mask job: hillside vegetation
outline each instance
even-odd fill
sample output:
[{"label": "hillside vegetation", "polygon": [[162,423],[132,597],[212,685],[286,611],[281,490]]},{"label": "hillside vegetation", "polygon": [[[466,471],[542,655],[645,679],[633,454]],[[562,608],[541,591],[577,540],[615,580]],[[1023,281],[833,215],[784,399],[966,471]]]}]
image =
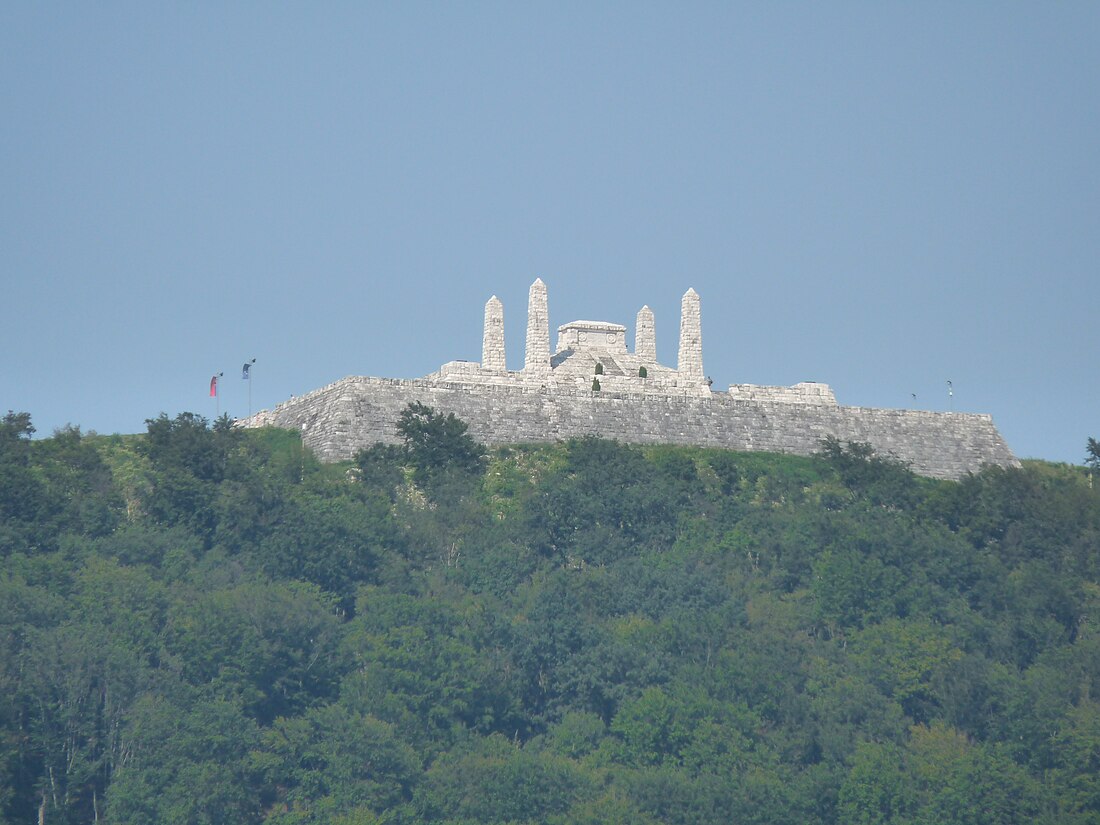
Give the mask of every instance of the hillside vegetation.
[{"label": "hillside vegetation", "polygon": [[925,480],[859,446],[828,442],[814,459],[684,448],[638,448],[596,439],[482,452],[459,421],[414,406],[401,417],[407,446],[364,450],[354,464],[322,466],[285,430],[245,431],[189,414],[149,420],[147,435],[101,437],[70,429],[36,441],[26,414],[8,414],[0,428],[0,822],[216,825],[564,823],[808,824],[1100,823],[1100,495],[1083,468],[1028,462],[1019,470],[991,469],[957,483]]}]

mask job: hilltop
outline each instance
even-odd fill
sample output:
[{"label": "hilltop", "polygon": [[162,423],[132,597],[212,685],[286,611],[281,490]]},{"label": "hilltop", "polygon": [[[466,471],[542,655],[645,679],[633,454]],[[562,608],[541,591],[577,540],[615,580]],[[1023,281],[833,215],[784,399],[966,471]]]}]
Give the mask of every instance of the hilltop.
[{"label": "hilltop", "polygon": [[633,444],[670,444],[811,456],[824,438],[867,444],[881,455],[895,457],[920,475],[957,480],[988,465],[1011,467],[1019,464],[988,414],[841,406],[829,385],[807,381],[788,387],[734,384],[724,392],[715,391],[703,368],[701,297],[690,287],[682,298],[677,368],[661,365],[656,359],[655,318],[648,306],[643,306],[636,319],[633,351],[627,350],[626,327],[613,322],[578,320],[559,326],[556,352],[551,353],[547,286],[538,278],[529,289],[524,369],[510,372],[506,367],[503,304],[493,295],[484,307],[482,362],[452,361],[418,380],[350,376],[239,421],[240,427],[281,427],[300,431],[305,444],[323,461],[347,460],[377,442],[401,444],[395,421],[409,404],[426,404],[469,422],[471,435],[486,446],[553,442],[596,436]]}]

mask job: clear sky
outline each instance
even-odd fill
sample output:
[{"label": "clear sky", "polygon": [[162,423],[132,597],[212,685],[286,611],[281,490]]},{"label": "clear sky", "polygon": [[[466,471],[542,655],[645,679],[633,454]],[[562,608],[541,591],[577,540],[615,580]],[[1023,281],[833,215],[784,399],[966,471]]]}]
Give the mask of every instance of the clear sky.
[{"label": "clear sky", "polygon": [[0,408],[29,411],[42,436],[67,423],[104,433],[144,431],[144,419],[188,410],[214,417],[209,377],[224,370],[220,411],[243,417],[250,403],[240,364],[256,357],[251,406],[265,408],[348,375],[418,377],[453,359],[479,360],[483,304],[494,293],[504,301],[509,367],[522,367],[527,288],[537,275],[548,284],[552,328],[581,317],[632,324],[642,303],[655,310],[659,360],[675,366],[680,295],[692,285],[702,297],[704,365],[717,390],[733,383],[827,382],[842,404],[990,412],[1017,455],[1081,463],[1087,437],[1100,435],[1100,3],[200,3],[8,3],[0,4]]}]

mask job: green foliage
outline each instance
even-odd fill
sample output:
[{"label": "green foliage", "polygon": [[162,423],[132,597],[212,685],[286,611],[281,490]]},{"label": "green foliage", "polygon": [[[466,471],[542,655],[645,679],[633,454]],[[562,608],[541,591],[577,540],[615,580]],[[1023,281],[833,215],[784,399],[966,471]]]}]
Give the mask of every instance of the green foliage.
[{"label": "green foliage", "polygon": [[847,488],[872,504],[905,508],[912,504],[916,491],[917,479],[904,464],[894,459],[877,455],[870,444],[851,442],[846,445],[831,435],[822,440],[817,456],[832,469]]},{"label": "green foliage", "polygon": [[596,750],[607,733],[607,727],[598,715],[582,711],[567,711],[563,717],[548,733],[548,741],[551,748],[562,755],[577,759],[585,756]]},{"label": "green foliage", "polygon": [[53,529],[60,533],[73,533],[95,537],[110,535],[119,525],[124,515],[124,499],[115,487],[112,471],[104,460],[96,443],[96,438],[83,435],[78,427],[67,427],[54,433],[52,438],[35,445],[40,477],[48,497],[54,503],[49,507]]},{"label": "green foliage", "polygon": [[901,704],[911,718],[922,721],[933,718],[937,697],[936,684],[962,657],[962,651],[955,647],[945,631],[926,621],[906,621],[892,618],[863,630],[853,641],[854,663],[868,682]]},{"label": "green foliage", "polygon": [[84,437],[78,428],[70,427],[57,431],[51,439],[32,443],[29,439],[35,430],[28,415],[9,413],[0,424],[0,555],[16,550],[26,551],[54,549],[65,532],[94,536],[106,535],[117,527],[123,510],[122,498],[114,486],[111,472],[92,439]]},{"label": "green foliage", "polygon": [[267,757],[267,781],[279,789],[280,802],[294,813],[293,818],[270,816],[264,821],[271,823],[283,821],[329,823],[334,815],[367,812],[380,813],[400,807],[409,802],[422,770],[415,751],[398,739],[392,726],[371,717],[358,714],[337,703],[312,709],[300,717],[279,719],[265,734]]},{"label": "green foliage", "polygon": [[157,467],[185,472],[202,481],[220,481],[225,475],[229,449],[242,438],[242,434],[231,427],[226,419],[220,419],[211,430],[206,419],[193,413],[185,412],[170,420],[163,412],[157,419],[147,419],[147,438],[144,444],[143,451]]},{"label": "green foliage", "polygon": [[693,776],[708,774],[733,775],[758,761],[760,755],[755,752],[754,729],[761,721],[742,704],[716,701],[701,691],[681,688],[672,694],[659,687],[649,687],[636,699],[623,702],[610,727],[619,741],[608,749],[617,761],[633,767],[668,765],[682,768]]},{"label": "green foliage", "polygon": [[887,825],[906,821],[914,803],[911,797],[913,793],[902,768],[902,749],[893,743],[864,742],[856,749],[849,772],[839,790],[838,811],[840,821],[854,825]]},{"label": "green foliage", "polygon": [[670,544],[676,531],[675,508],[688,493],[690,485],[654,483],[660,474],[638,448],[590,437],[572,440],[565,445],[566,461],[560,469],[548,475],[541,485],[542,494],[532,502],[532,540],[541,541],[544,552],[589,563],[603,563],[628,555],[636,555],[645,545]]},{"label": "green foliage", "polygon": [[594,377],[592,382],[591,389],[593,392],[597,392],[601,390],[601,384],[598,378]]},{"label": "green foliage", "polygon": [[346,628],[343,657],[354,665],[355,671],[344,681],[343,696],[351,707],[395,725],[404,737],[425,747],[432,741],[450,745],[467,728],[481,731],[508,730],[515,733],[517,721],[509,681],[499,675],[499,653],[492,648],[493,639],[490,628],[480,626],[477,615],[370,588],[362,591],[355,619]]},{"label": "green foliage", "polygon": [[888,617],[893,613],[893,603],[890,597],[900,586],[901,571],[895,567],[888,567],[879,559],[854,550],[826,550],[813,562],[812,585],[819,619],[836,632],[849,627],[855,627]]},{"label": "green foliage", "polygon": [[374,494],[380,494],[392,503],[396,500],[397,489],[404,481],[404,473],[402,468],[404,453],[399,447],[378,443],[370,447],[358,451],[354,460],[358,473],[358,479],[365,489]]},{"label": "green foliage", "polygon": [[45,489],[31,467],[31,436],[35,431],[29,414],[9,411],[0,422],[0,554],[6,555],[15,551],[25,550],[35,545],[36,531],[35,524],[46,506]]},{"label": "green foliage", "polygon": [[1100,469],[1100,442],[1090,436],[1087,441],[1086,451],[1087,455],[1085,460],[1085,464],[1094,470]]},{"label": "green foliage", "polygon": [[1065,789],[1065,793],[1057,800],[1062,821],[1073,822],[1094,822],[1100,819],[1100,706],[1094,700],[1082,699],[1077,706],[1069,710],[1059,727],[1053,741],[1056,760],[1054,774],[1058,786]]},{"label": "green foliage", "polygon": [[903,768],[912,800],[913,822],[926,823],[993,825],[1034,822],[1043,809],[1038,800],[1040,794],[1037,781],[1029,776],[996,746],[971,743],[965,735],[940,723],[934,723],[929,727],[919,726],[914,729],[904,757]]},{"label": "green foliage", "polygon": [[255,790],[261,778],[249,755],[260,744],[258,728],[231,703],[219,700],[198,702],[189,708],[179,707],[152,695],[138,700],[128,717],[125,747],[129,757],[113,778],[108,796],[109,820],[120,825],[136,825],[154,822],[170,825],[217,825],[228,822],[247,824],[260,822],[260,799]]},{"label": "green foliage", "polygon": [[217,521],[216,513],[217,485],[236,474],[234,460],[243,458],[238,451],[244,440],[243,432],[233,428],[226,417],[219,419],[212,430],[204,417],[184,411],[172,419],[162,413],[157,419],[147,419],[147,436],[138,449],[150,462],[151,472],[142,503],[143,510],[160,525],[181,525],[210,541]]},{"label": "green foliage", "polygon": [[364,449],[352,464],[320,465],[292,432],[240,430],[190,414],[151,419],[143,436],[102,438],[70,427],[35,442],[29,415],[9,413],[0,428],[0,822],[223,823],[282,825],[669,823],[1094,823],[1100,820],[1100,636],[1100,495],[1082,469],[1027,461],[1019,469],[988,469],[957,482],[930,482],[861,445],[828,442],[814,459],[666,446],[635,447],[592,438],[484,452],[458,419],[415,404],[402,415],[403,446]]},{"label": "green foliage", "polygon": [[185,603],[175,605],[164,632],[167,651],[181,660],[183,680],[208,694],[234,702],[259,722],[268,723],[279,716],[294,714],[334,695],[343,665],[336,655],[341,626],[334,610],[334,599],[311,585],[294,581],[279,584],[251,581],[228,589],[195,595]]},{"label": "green foliage", "polygon": [[0,420],[0,442],[7,447],[11,444],[25,443],[37,431],[31,422],[31,415],[26,412],[16,413],[10,410]]},{"label": "green foliage", "polygon": [[354,602],[355,589],[360,583],[374,581],[383,553],[400,545],[387,505],[374,498],[361,503],[350,496],[322,497],[301,490],[282,501],[281,512],[266,525],[251,551],[259,567],[276,579],[298,579],[307,581],[340,596],[343,611],[350,611]]},{"label": "green foliage", "polygon": [[407,458],[413,469],[413,479],[421,488],[436,493],[451,480],[461,484],[482,472],[485,450],[467,434],[468,425],[452,413],[442,414],[419,402],[412,402],[401,412],[396,428],[404,440]]},{"label": "green foliage", "polygon": [[487,823],[533,822],[564,813],[577,802],[590,797],[595,782],[579,766],[567,759],[546,753],[533,753],[517,747],[498,736],[490,736],[469,753],[456,752],[438,760],[427,773],[416,805],[426,821],[465,821]]}]

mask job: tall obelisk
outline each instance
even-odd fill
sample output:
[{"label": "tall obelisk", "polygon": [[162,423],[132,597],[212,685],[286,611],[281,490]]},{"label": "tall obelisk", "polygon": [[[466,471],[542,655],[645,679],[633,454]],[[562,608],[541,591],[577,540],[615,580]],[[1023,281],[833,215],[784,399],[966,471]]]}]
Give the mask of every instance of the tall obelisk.
[{"label": "tall obelisk", "polygon": [[678,361],[679,380],[682,386],[690,386],[696,383],[702,385],[704,381],[701,340],[701,321],[700,298],[692,287],[682,297],[682,305]]},{"label": "tall obelisk", "polygon": [[547,289],[541,278],[536,278],[529,289],[528,322],[527,329],[524,374],[525,379],[531,381],[543,381],[548,379],[551,371]]},{"label": "tall obelisk", "polygon": [[497,374],[506,373],[505,342],[503,308],[502,302],[494,294],[485,305],[483,339],[482,369]]}]

